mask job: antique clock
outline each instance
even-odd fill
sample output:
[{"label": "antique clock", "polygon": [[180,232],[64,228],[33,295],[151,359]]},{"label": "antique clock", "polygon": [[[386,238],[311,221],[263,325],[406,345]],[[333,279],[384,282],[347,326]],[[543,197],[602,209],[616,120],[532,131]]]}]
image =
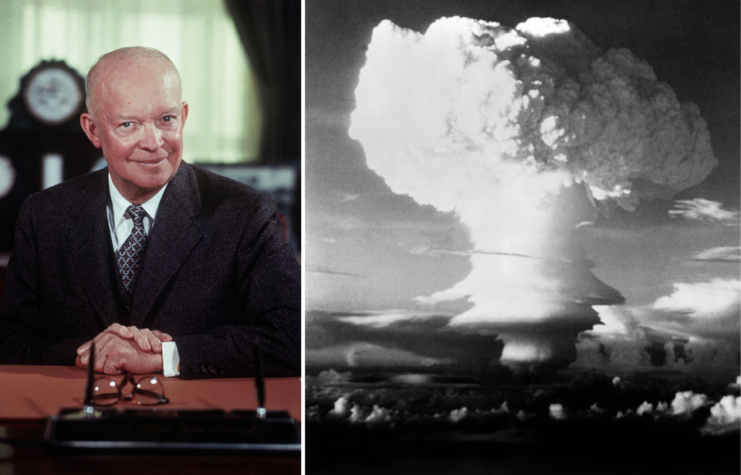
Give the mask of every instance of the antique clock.
[{"label": "antique clock", "polygon": [[45,62],[35,69],[29,76],[22,91],[23,102],[30,115],[42,124],[51,125],[56,125],[64,123],[78,117],[84,97],[84,92],[76,72],[68,67],[62,62]]},{"label": "antique clock", "polygon": [[0,131],[0,255],[9,252],[14,246],[14,227],[22,203],[31,194],[65,180],[88,172],[101,157],[101,152],[92,145],[81,128],[79,120],[80,114],[85,111],[84,78],[62,60],[41,61],[21,78],[18,93],[8,101],[9,119],[7,126]]}]

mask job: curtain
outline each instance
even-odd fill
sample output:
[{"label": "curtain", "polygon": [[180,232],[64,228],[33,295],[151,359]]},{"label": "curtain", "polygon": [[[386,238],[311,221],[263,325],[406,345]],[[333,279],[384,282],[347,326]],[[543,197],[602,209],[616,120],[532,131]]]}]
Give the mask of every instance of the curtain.
[{"label": "curtain", "polygon": [[260,97],[264,106],[262,145],[261,157],[264,162],[271,163],[301,159],[301,121],[302,107],[301,82],[301,0],[226,0],[226,4],[234,19],[240,38],[254,66],[259,82]]}]

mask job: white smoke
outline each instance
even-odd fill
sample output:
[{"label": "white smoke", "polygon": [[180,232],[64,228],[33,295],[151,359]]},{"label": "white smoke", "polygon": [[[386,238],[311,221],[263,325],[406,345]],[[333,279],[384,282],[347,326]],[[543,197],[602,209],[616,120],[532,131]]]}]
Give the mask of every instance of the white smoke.
[{"label": "white smoke", "polygon": [[319,375],[315,378],[307,377],[307,383],[309,382],[313,384],[320,385],[336,384],[341,383],[348,381],[349,377],[351,376],[349,372],[339,373],[333,369],[321,371]]},{"label": "white smoke", "polygon": [[425,374],[401,374],[401,375],[392,376],[391,380],[395,382],[410,385],[422,385],[429,384],[433,379],[431,375]]},{"label": "white smoke", "polygon": [[[479,191],[504,186],[523,200],[555,190],[568,178],[587,183],[597,200],[612,198],[629,207],[642,196],[667,196],[700,182],[716,163],[706,126],[694,104],[680,104],[669,86],[658,81],[651,67],[624,49],[609,50],[603,56],[576,28],[564,21],[536,17],[512,29],[493,23],[456,17],[443,18],[432,24],[424,35],[404,30],[385,20],[375,28],[356,94],[357,105],[349,134],[363,144],[369,166],[385,178],[391,188],[444,211],[458,210],[471,197],[475,206],[482,201]],[[509,183],[508,176],[535,175],[547,171],[567,173],[542,174],[534,181],[541,186],[533,190],[523,182]]]},{"label": "white smoke", "polygon": [[652,307],[657,310],[687,314],[694,318],[707,319],[705,320],[730,319],[736,321],[741,303],[741,281],[734,279],[712,279],[712,281],[696,283],[675,283],[673,293],[669,296],[660,297]]},{"label": "white smoke", "polygon": [[348,413],[348,399],[345,397],[341,397],[336,400],[334,404],[334,408],[329,412],[330,415],[338,417],[345,417]]},{"label": "white smoke", "polygon": [[365,417],[363,409],[357,404],[353,404],[352,408],[350,410],[350,414],[349,421],[355,423],[364,421]]},{"label": "white smoke", "polygon": [[393,423],[393,417],[391,411],[385,408],[383,408],[375,404],[370,414],[366,417],[365,422],[372,425],[375,425],[383,423]]},{"label": "white smoke", "polygon": [[467,417],[468,413],[468,409],[465,407],[461,407],[463,408],[452,410],[449,416],[450,421],[455,423],[459,422]]},{"label": "white smoke", "polygon": [[681,391],[676,393],[674,398],[670,405],[662,401],[658,402],[656,406],[646,401],[643,402],[636,410],[636,415],[651,414],[661,414],[665,415],[678,416],[692,413],[698,409],[708,404],[708,399],[706,395],[702,394],[697,394],[691,391]]},{"label": "white smoke", "polygon": [[711,261],[734,262],[741,262],[741,246],[724,246],[704,250],[691,257],[695,260],[702,261]]},{"label": "white smoke", "polygon": [[446,212],[454,211],[467,226],[476,251],[471,256],[472,271],[466,279],[449,289],[418,300],[431,304],[467,298],[474,307],[450,321],[452,325],[467,325],[498,321],[538,321],[564,314],[562,287],[544,271],[545,261],[522,256],[552,258],[551,228],[559,225],[547,203],[566,186],[585,186],[592,200],[615,202],[629,210],[642,198],[668,197],[703,180],[716,163],[705,123],[694,104],[680,104],[669,86],[658,81],[651,67],[624,49],[601,52],[567,21],[534,17],[512,29],[494,23],[456,17],[436,20],[424,35],[403,29],[386,20],[375,27],[356,91],[356,104],[349,133],[363,145],[368,166],[384,178],[391,190]]},{"label": "white smoke", "polygon": [[729,395],[722,397],[720,402],[711,407],[711,414],[702,430],[706,434],[718,435],[733,432],[739,431],[741,426],[741,397],[736,397]]},{"label": "white smoke", "polygon": [[702,407],[708,403],[708,399],[706,395],[702,394],[696,394],[691,391],[676,392],[675,399],[671,402],[672,413],[676,415],[685,414],[689,414]]},{"label": "white smoke", "polygon": [[566,412],[564,408],[561,404],[551,404],[549,407],[549,416],[554,419],[559,420],[564,420],[566,417]]},{"label": "white smoke", "polygon": [[677,217],[681,217],[688,220],[701,221],[714,221],[730,223],[738,223],[739,219],[739,211],[724,210],[721,203],[700,198],[692,200],[680,200],[675,203],[675,209],[669,211],[670,215]]},{"label": "white smoke", "polygon": [[652,414],[654,411],[654,405],[645,401],[637,408],[636,412],[639,416],[645,414]]}]

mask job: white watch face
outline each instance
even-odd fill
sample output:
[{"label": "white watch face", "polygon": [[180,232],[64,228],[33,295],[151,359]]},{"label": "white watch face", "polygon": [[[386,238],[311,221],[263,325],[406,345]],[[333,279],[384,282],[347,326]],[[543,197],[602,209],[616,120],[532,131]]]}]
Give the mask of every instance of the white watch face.
[{"label": "white watch face", "polygon": [[29,81],[24,92],[24,99],[29,110],[36,119],[48,124],[60,124],[70,119],[78,109],[82,98],[82,94],[79,87],[72,74],[65,70],[57,68],[49,68],[36,73]]}]

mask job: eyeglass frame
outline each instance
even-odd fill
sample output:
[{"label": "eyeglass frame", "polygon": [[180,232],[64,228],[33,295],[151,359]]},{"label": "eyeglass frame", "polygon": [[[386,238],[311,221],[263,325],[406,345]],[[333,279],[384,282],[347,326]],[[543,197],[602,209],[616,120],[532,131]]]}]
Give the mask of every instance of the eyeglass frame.
[{"label": "eyeglass frame", "polygon": [[[102,404],[96,401],[96,398],[102,398],[102,396],[111,396],[111,400],[115,394],[110,393],[104,394],[92,394],[92,404],[98,406],[113,406],[123,401],[134,402],[139,405],[146,406],[155,406],[169,403],[169,399],[164,395],[164,383],[159,380],[159,376],[155,375],[144,375],[137,380],[134,379],[134,375],[129,372],[125,372],[123,380],[119,383],[112,376],[106,377],[105,376],[97,377],[93,380],[93,383],[100,380],[109,380],[114,382],[116,386],[117,397],[114,402],[107,404]],[[161,384],[163,390],[161,394],[160,393],[139,389],[137,387],[143,379],[149,377],[157,378],[159,384]],[[146,395],[149,397],[153,397],[158,400],[152,403],[144,403],[136,399],[136,394]],[[123,390],[130,382],[133,387],[129,395],[124,395]]]}]

